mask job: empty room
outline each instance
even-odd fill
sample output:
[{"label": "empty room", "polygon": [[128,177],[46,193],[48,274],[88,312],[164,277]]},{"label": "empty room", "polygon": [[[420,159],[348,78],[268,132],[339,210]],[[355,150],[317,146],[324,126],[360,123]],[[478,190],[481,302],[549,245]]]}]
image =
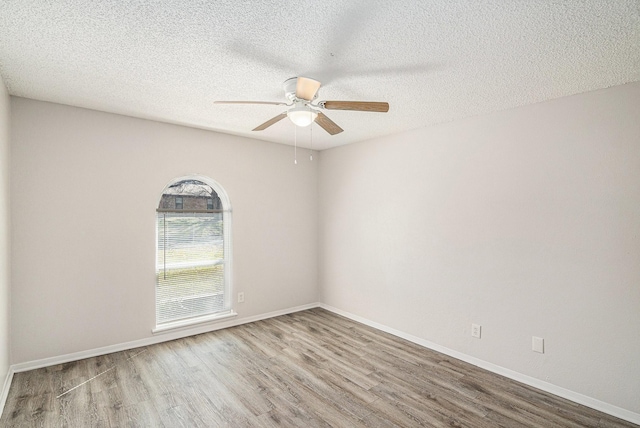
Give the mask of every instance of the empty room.
[{"label": "empty room", "polygon": [[0,0],[0,427],[602,427],[640,427],[640,0],[531,1],[352,1]]}]

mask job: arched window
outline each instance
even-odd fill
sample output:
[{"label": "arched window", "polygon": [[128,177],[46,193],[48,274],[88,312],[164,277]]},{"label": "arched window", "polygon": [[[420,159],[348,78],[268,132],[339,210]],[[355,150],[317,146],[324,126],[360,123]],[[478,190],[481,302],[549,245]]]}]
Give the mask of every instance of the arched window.
[{"label": "arched window", "polygon": [[157,210],[156,225],[157,231],[156,282],[156,330],[161,330],[216,318],[231,314],[230,277],[230,243],[231,212],[229,201],[223,188],[214,181],[205,177],[192,176],[175,179],[164,189]]}]

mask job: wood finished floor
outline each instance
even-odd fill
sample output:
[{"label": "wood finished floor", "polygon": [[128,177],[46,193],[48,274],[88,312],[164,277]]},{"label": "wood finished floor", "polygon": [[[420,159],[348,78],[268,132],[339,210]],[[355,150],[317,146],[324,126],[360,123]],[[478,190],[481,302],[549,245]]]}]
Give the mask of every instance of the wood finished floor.
[{"label": "wood finished floor", "polygon": [[237,327],[150,346],[16,374],[0,423],[1,427],[246,427],[298,426],[303,427],[388,427],[439,426],[458,427],[631,427],[635,425],[518,383],[320,309],[313,309]]}]

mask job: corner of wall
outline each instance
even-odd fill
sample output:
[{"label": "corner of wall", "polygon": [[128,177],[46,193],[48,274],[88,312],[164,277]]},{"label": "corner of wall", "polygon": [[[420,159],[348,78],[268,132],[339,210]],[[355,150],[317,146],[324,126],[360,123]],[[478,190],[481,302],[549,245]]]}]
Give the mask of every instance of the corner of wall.
[{"label": "corner of wall", "polygon": [[12,378],[12,373],[9,366],[10,360],[10,256],[11,239],[9,196],[10,161],[10,143],[9,139],[10,113],[10,100],[8,91],[0,77],[0,387],[0,415],[3,410]]}]

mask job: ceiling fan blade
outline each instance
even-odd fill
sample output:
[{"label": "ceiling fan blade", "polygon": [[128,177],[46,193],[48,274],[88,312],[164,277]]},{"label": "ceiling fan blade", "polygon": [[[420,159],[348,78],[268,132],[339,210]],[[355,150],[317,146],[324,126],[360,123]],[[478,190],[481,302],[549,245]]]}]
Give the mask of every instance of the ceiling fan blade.
[{"label": "ceiling fan blade", "polygon": [[388,112],[389,108],[389,104],[385,102],[373,102],[351,101],[324,101],[319,104],[326,109],[331,110],[350,110],[357,111],[380,112]]},{"label": "ceiling fan blade", "polygon": [[283,119],[287,116],[286,112],[285,112],[272,118],[254,129],[251,131],[260,131],[265,129],[269,127]]},{"label": "ceiling fan blade", "polygon": [[321,85],[321,83],[313,79],[308,78],[304,77],[298,77],[296,87],[296,98],[303,99],[309,101],[313,100],[317,92]]},{"label": "ceiling fan blade", "polygon": [[274,105],[284,105],[286,106],[288,104],[281,102],[275,102],[255,101],[215,101],[212,103],[217,104],[253,104]]},{"label": "ceiling fan blade", "polygon": [[341,128],[334,122],[325,115],[323,113],[319,112],[315,122],[327,132],[331,135],[335,135],[339,133],[343,132],[343,129]]}]

